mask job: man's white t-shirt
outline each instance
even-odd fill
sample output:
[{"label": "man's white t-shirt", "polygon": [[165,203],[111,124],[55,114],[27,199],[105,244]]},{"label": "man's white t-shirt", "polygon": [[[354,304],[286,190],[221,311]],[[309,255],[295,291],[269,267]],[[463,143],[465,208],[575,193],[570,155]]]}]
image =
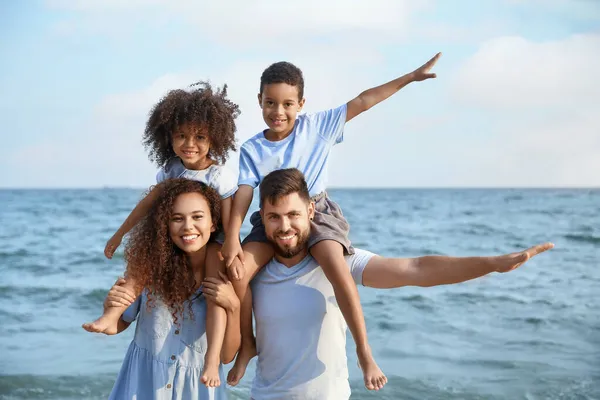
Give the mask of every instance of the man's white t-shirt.
[{"label": "man's white t-shirt", "polygon": [[[346,351],[346,323],[337,304],[332,286],[315,260],[309,255],[298,264],[289,268],[273,259],[260,271],[252,282],[254,315],[256,320],[256,340],[258,355],[257,368],[251,392],[253,400],[294,399],[311,400],[346,399],[350,397]],[[356,254],[345,257],[356,284],[362,284],[363,270],[374,254],[367,251],[356,249]]]}]

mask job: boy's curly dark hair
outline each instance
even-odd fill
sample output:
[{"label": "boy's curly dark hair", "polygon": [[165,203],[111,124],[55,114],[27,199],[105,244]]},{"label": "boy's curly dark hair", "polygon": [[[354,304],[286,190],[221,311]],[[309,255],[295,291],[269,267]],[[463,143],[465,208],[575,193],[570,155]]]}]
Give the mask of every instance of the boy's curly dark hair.
[{"label": "boy's curly dark hair", "polygon": [[205,198],[209,206],[211,219],[215,227],[220,219],[220,197],[214,189],[200,182],[181,178],[165,180],[150,190],[158,190],[158,196],[150,211],[134,228],[131,232],[125,247],[125,259],[127,266],[127,277],[134,280],[138,294],[145,288],[149,291],[149,307],[153,306],[158,296],[170,310],[176,323],[178,314],[184,311],[184,302],[194,294],[197,286],[194,277],[194,272],[185,253],[173,243],[169,233],[169,224],[175,199],[180,195],[187,193],[198,193]]},{"label": "boy's curly dark hair", "polygon": [[260,84],[260,94],[262,95],[265,84],[284,83],[292,86],[296,86],[298,90],[299,100],[303,99],[304,87],[304,81],[302,71],[294,65],[288,62],[283,61],[272,64],[262,72]]},{"label": "boy's curly dark hair", "polygon": [[239,106],[227,98],[227,84],[220,88],[213,89],[208,82],[199,82],[192,85],[190,90],[177,89],[171,91],[156,104],[150,112],[143,137],[143,144],[149,153],[149,159],[154,162],[160,167],[164,167],[171,158],[176,156],[172,148],[172,133],[180,126],[187,123],[207,127],[210,144],[209,157],[216,162],[223,164],[227,159],[229,150],[236,151],[235,140],[236,129],[235,120],[240,113]]}]

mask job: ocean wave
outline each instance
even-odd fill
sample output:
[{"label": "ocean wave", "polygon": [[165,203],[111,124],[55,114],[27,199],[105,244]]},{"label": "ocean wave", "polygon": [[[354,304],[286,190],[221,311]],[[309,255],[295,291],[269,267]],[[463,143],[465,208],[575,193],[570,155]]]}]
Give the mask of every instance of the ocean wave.
[{"label": "ocean wave", "polygon": [[0,251],[0,261],[4,258],[16,258],[14,257],[23,258],[32,256],[36,256],[37,254],[31,252],[25,249],[20,248],[22,249],[18,249],[10,251]]},{"label": "ocean wave", "polygon": [[508,203],[508,202],[519,201],[524,199],[523,195],[518,194],[514,194],[512,195],[508,195],[504,197],[504,201]]},{"label": "ocean wave", "polygon": [[81,295],[79,299],[79,302],[82,309],[98,309],[103,303],[109,289],[110,288],[104,289],[95,289]]},{"label": "ocean wave", "polygon": [[600,245],[600,237],[592,235],[578,234],[566,234],[568,235],[564,235],[565,238],[572,241],[582,243],[588,243],[596,245]]},{"label": "ocean wave", "polygon": [[493,302],[523,304],[528,304],[528,302],[524,300],[512,296],[504,295],[497,295],[485,294],[462,292],[458,293],[454,293],[450,292],[445,294],[449,301],[462,302],[467,302],[473,304],[488,304]]},{"label": "ocean wave", "polygon": [[520,317],[518,318],[511,318],[510,321],[528,324],[528,325],[539,326],[548,323],[547,319],[536,317],[526,317],[522,318]]},{"label": "ocean wave", "polygon": [[464,387],[460,382],[445,383],[441,384],[435,381],[429,381],[418,379],[410,379],[392,375],[388,375],[388,382],[382,391],[370,392],[364,389],[364,384],[359,380],[351,381],[352,395],[351,399],[362,400],[420,400],[424,399],[431,400],[504,400],[504,397],[498,397],[484,393],[479,393],[473,388]]},{"label": "ocean wave", "polygon": [[60,376],[18,375],[4,375],[0,376],[0,393],[3,399],[59,399],[63,400],[78,399],[106,399],[112,388],[115,378],[114,374],[94,374],[96,375]]},{"label": "ocean wave", "polygon": [[31,313],[18,313],[0,309],[0,319],[3,321],[3,325],[7,325],[12,322],[20,324],[32,322],[34,319],[34,315]]},{"label": "ocean wave", "polygon": [[79,293],[79,290],[73,289],[56,287],[36,286],[2,286],[0,289],[0,299],[16,302],[26,301],[27,303],[42,304],[47,304],[70,298]]}]

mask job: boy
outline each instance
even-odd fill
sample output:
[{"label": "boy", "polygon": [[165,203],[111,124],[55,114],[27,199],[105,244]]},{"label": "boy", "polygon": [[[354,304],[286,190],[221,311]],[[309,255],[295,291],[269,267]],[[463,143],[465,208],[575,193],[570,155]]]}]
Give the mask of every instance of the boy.
[{"label": "boy", "polygon": [[366,90],[347,103],[337,108],[309,115],[298,115],[305,103],[303,73],[292,64],[285,62],[273,64],[263,72],[258,97],[264,120],[269,128],[246,141],[241,148],[240,161],[239,189],[234,199],[229,227],[222,251],[237,293],[243,301],[242,312],[242,345],[235,364],[228,377],[228,382],[234,386],[243,375],[248,362],[256,353],[252,329],[250,297],[248,286],[250,280],[273,256],[274,250],[267,240],[260,215],[256,212],[251,216],[252,230],[241,245],[239,241],[240,229],[253,197],[253,191],[267,174],[277,169],[297,168],[305,175],[312,200],[316,202],[316,212],[311,224],[311,238],[302,238],[290,227],[275,234],[286,247],[288,256],[293,257],[300,244],[307,240],[311,254],[322,268],[333,287],[337,302],[355,341],[360,368],[363,372],[365,385],[370,390],[378,390],[384,386],[387,379],[374,360],[368,344],[363,314],[357,289],[344,258],[344,254],[353,254],[354,250],[348,238],[349,226],[338,205],[329,199],[325,190],[328,157],[333,146],[343,140],[343,128],[345,123],[394,94],[409,83],[436,77],[430,71],[440,57],[439,53],[424,65],[412,72],[380,86]]}]

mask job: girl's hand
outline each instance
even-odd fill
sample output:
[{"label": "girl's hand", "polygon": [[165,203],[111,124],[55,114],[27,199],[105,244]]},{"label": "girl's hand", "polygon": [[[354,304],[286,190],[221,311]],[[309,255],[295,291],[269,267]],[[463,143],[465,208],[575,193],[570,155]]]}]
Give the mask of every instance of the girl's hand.
[{"label": "girl's hand", "polygon": [[[233,265],[237,258],[238,260],[237,264],[241,263],[243,266],[244,260],[244,253],[240,243],[238,239],[226,239],[222,247],[220,254],[221,259],[225,262],[225,266],[229,269]],[[237,266],[233,271],[232,277],[234,280],[238,280],[242,279],[244,271]],[[241,275],[238,274],[241,272]]]},{"label": "girl's hand", "polygon": [[234,290],[231,282],[226,275],[219,271],[219,278],[213,277],[208,277],[204,279],[202,291],[207,300],[214,302],[217,305],[229,311],[234,311],[238,309],[240,305],[239,300]]},{"label": "girl's hand", "polygon": [[122,240],[122,239],[121,235],[115,234],[107,241],[104,252],[105,255],[108,259],[112,259],[113,255],[116,250],[120,245]]},{"label": "girl's hand", "polygon": [[244,278],[245,272],[245,268],[241,261],[240,261],[238,257],[235,257],[233,263],[229,266],[227,268],[227,274],[230,280],[234,280],[238,281]]},{"label": "girl's hand", "polygon": [[123,287],[126,281],[123,277],[120,277],[111,288],[108,293],[106,297],[103,305],[105,310],[110,307],[114,307],[129,306],[136,300],[136,296],[134,292],[128,289]]}]

